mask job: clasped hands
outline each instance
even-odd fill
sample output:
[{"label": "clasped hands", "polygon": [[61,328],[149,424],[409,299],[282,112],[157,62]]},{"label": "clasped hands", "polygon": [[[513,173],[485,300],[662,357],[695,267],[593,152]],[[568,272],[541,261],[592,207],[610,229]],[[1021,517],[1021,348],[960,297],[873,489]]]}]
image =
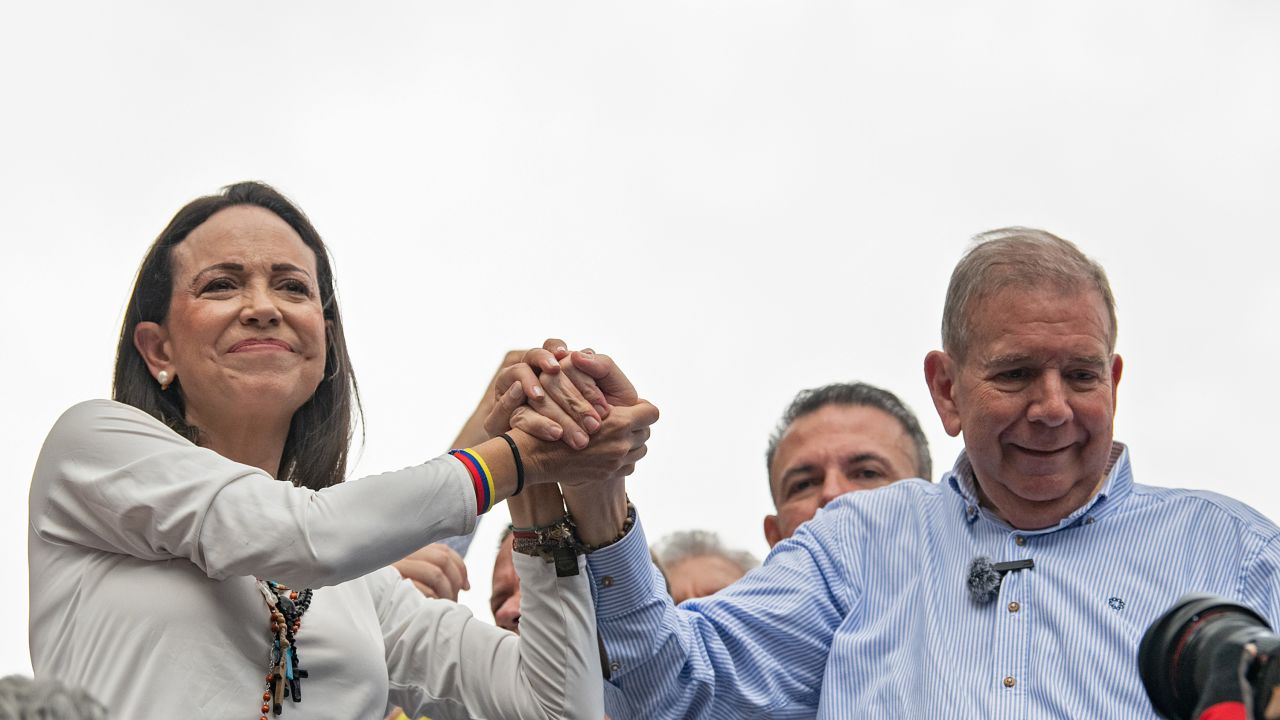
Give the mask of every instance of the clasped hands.
[{"label": "clasped hands", "polygon": [[650,427],[660,416],[656,407],[638,396],[633,385],[609,357],[587,349],[570,352],[565,342],[554,338],[525,353],[521,361],[504,367],[494,379],[494,405],[483,423],[490,437],[514,428],[542,441],[533,445],[524,460],[527,474],[545,482],[553,476],[563,492],[565,503],[577,522],[580,539],[587,544],[602,544],[617,537],[626,515],[625,477],[633,473],[636,464],[646,453]]}]

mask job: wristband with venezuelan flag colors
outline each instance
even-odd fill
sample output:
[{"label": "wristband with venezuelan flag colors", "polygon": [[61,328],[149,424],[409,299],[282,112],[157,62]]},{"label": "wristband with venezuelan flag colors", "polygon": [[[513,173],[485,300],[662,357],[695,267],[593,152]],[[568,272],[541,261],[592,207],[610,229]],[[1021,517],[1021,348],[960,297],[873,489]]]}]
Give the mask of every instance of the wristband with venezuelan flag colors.
[{"label": "wristband with venezuelan flag colors", "polygon": [[494,500],[494,487],[491,473],[480,454],[473,449],[469,448],[450,451],[450,455],[454,456],[466,467],[472,478],[476,495],[477,515],[481,515],[491,510]]}]

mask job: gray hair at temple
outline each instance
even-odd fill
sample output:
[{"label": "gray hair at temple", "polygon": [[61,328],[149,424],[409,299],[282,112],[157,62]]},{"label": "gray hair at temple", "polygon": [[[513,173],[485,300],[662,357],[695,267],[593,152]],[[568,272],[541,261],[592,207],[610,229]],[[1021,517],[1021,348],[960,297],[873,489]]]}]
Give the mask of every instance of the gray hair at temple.
[{"label": "gray hair at temple", "polygon": [[56,681],[36,680],[18,675],[11,675],[0,679],[0,720],[106,720],[108,715],[105,707],[82,690],[71,688]]},{"label": "gray hair at temple", "polygon": [[1042,230],[1023,227],[1007,227],[982,233],[973,238],[973,244],[956,266],[951,276],[945,300],[941,331],[944,351],[961,361],[969,349],[970,333],[968,315],[974,302],[1009,287],[1037,287],[1049,284],[1063,291],[1096,290],[1103,299],[1110,321],[1108,352],[1114,352],[1117,334],[1117,321],[1114,297],[1104,270],[1100,264],[1084,255],[1075,244]]},{"label": "gray hair at temple", "polygon": [[894,394],[881,388],[861,382],[847,383],[833,383],[817,388],[803,390],[797,394],[783,415],[769,441],[766,453],[766,470],[771,473],[772,463],[778,446],[787,429],[800,418],[817,411],[828,405],[866,406],[880,410],[897,420],[908,434],[915,448],[915,469],[919,478],[931,480],[931,457],[927,438],[915,414]]},{"label": "gray hair at temple", "polygon": [[654,548],[654,553],[661,568],[668,568],[690,558],[708,556],[718,556],[724,558],[739,568],[744,574],[760,564],[759,560],[748,551],[728,549],[721,541],[716,533],[703,530],[687,530],[674,532],[664,537]]}]

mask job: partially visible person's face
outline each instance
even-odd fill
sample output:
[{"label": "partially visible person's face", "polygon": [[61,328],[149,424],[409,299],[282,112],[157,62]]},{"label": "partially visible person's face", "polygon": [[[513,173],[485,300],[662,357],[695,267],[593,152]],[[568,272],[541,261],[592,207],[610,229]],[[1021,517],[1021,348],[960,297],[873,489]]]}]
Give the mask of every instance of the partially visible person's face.
[{"label": "partially visible person's face", "polygon": [[1110,323],[1103,299],[1097,291],[1008,288],[975,302],[969,315],[970,342],[965,358],[958,360],[938,351],[926,359],[926,373],[943,424],[950,435],[962,434],[984,503],[1016,528],[1034,529],[1052,526],[1087,502],[1101,484],[1111,451],[1117,387],[1123,366],[1120,357],[1109,352]]},{"label": "partially visible person's face", "polygon": [[519,578],[514,568],[512,544],[513,539],[509,534],[500,547],[494,564],[490,605],[496,624],[500,627],[518,633],[519,629],[521,592]]},{"label": "partially visible person's face", "polygon": [[852,405],[830,404],[799,418],[788,427],[778,443],[770,470],[770,481],[777,514],[766,517],[764,526],[767,540],[771,546],[792,535],[798,527],[834,498],[851,491],[877,488],[897,480],[917,476],[915,445],[901,422],[878,408]]},{"label": "partially visible person's face", "polygon": [[181,386],[189,420],[198,426],[202,417],[231,413],[232,417],[252,417],[257,411],[289,417],[313,395],[323,376],[326,350],[326,327],[318,288],[315,254],[289,225],[271,212],[255,206],[236,206],[217,212],[172,249],[173,287],[168,317],[161,325],[162,351]]},{"label": "partially visible person's face", "polygon": [[743,576],[743,571],[731,561],[719,555],[701,555],[687,558],[664,569],[669,582],[671,595],[677,604],[688,599],[708,596],[726,587]]}]

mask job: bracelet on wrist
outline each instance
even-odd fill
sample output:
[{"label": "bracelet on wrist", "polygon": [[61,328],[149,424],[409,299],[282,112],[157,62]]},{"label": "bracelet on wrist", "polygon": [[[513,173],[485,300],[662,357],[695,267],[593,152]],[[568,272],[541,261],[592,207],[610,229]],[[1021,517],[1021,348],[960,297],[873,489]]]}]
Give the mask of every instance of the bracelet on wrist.
[{"label": "bracelet on wrist", "polygon": [[520,495],[525,485],[525,471],[520,452],[518,446],[508,433],[504,432],[499,435],[510,446],[516,471],[516,488],[510,497],[514,497]]},{"label": "bracelet on wrist", "polygon": [[477,515],[482,515],[490,510],[494,503],[494,487],[491,473],[482,456],[473,447],[464,449],[451,450],[449,454],[460,461],[466,469],[471,477],[476,499]]},{"label": "bracelet on wrist", "polygon": [[567,514],[559,520],[549,525],[524,528],[511,527],[514,552],[540,558],[555,565],[557,577],[565,577],[577,575],[579,571],[577,557],[583,554],[583,547],[577,536],[576,527]]},{"label": "bracelet on wrist", "polygon": [[[636,511],[634,506],[628,498],[626,502],[626,515],[623,521],[622,529],[613,539],[597,544],[593,545],[581,543],[582,553],[588,554],[604,548],[621,541],[631,531],[636,521]],[[567,520],[573,521],[570,515],[566,515]]]}]

